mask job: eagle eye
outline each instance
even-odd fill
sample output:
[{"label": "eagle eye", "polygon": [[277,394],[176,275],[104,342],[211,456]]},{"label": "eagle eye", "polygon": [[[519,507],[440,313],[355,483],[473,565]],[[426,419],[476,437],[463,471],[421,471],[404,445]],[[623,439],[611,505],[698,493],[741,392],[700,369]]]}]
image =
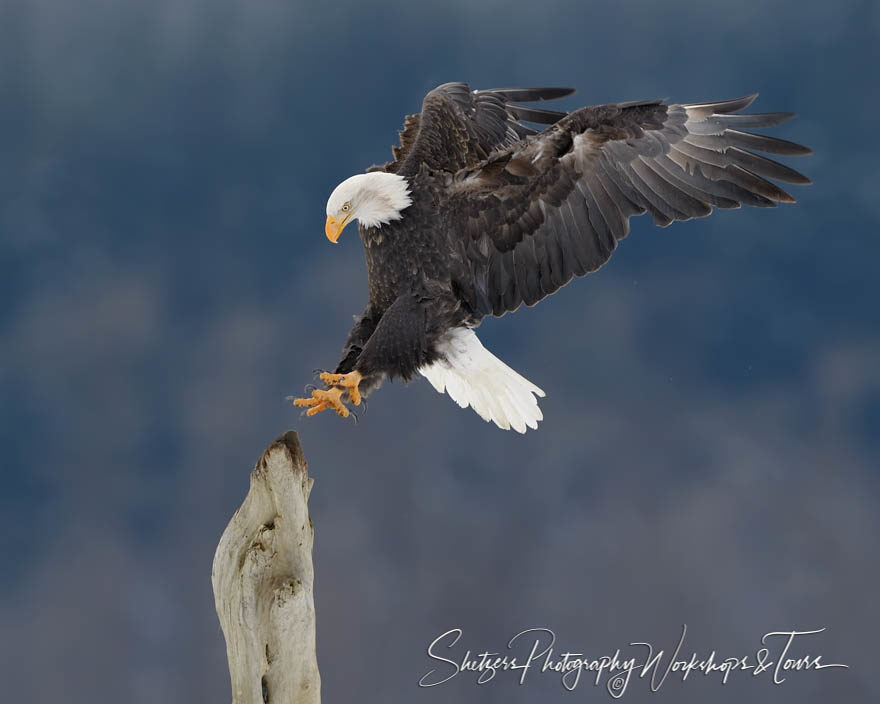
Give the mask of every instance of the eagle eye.
[{"label": "eagle eye", "polygon": [[347,212],[351,209],[351,205],[350,202],[346,202],[346,203],[342,205],[341,210],[343,212]]}]

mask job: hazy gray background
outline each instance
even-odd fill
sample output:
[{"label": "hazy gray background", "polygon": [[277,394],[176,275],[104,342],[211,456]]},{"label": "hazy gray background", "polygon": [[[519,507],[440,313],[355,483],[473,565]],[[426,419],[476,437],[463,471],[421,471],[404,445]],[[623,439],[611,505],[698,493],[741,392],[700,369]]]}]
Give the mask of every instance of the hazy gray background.
[{"label": "hazy gray background", "polygon": [[[156,702],[229,701],[228,676],[208,578],[216,541],[247,489],[249,469],[267,444],[288,427],[299,430],[312,473],[319,655],[326,701],[509,702],[607,700],[586,683],[570,695],[551,677],[477,687],[468,675],[429,691],[415,685],[430,666],[424,648],[439,633],[460,625],[466,648],[501,649],[512,634],[534,625],[555,628],[564,647],[602,654],[639,639],[670,649],[687,622],[690,648],[730,655],[753,653],[766,630],[829,628],[806,649],[852,669],[802,674],[775,688],[767,678],[668,682],[657,696],[634,682],[627,701],[877,701],[880,681],[876,670],[880,451],[880,366],[877,126],[880,5],[870,0],[750,2],[570,2],[326,3],[323,9],[281,0],[0,0],[0,545],[0,686],[7,701]],[[366,289],[361,247],[353,230],[331,247],[322,233],[326,196],[340,180],[388,157],[404,113],[417,110],[427,89],[451,79],[482,87],[559,83],[580,89],[566,106],[664,96],[680,101],[723,99],[761,90],[756,110],[796,110],[802,117],[775,133],[814,147],[816,156],[794,162],[816,181],[792,208],[730,212],[661,230],[640,219],[608,267],[533,308],[483,325],[486,346],[547,391],[541,429],[524,437],[494,429],[421,382],[383,387],[358,425],[334,417],[302,418],[283,398],[302,391],[314,368],[332,366]]]}]

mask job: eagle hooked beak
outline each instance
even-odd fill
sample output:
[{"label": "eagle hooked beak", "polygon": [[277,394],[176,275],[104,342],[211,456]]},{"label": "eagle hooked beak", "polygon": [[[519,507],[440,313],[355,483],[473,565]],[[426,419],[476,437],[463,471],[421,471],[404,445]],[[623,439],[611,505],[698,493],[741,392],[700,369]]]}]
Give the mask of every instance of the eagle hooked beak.
[{"label": "eagle hooked beak", "polygon": [[342,231],[350,220],[350,213],[341,221],[337,221],[335,217],[328,214],[325,226],[325,233],[329,241],[335,244],[338,240]]}]

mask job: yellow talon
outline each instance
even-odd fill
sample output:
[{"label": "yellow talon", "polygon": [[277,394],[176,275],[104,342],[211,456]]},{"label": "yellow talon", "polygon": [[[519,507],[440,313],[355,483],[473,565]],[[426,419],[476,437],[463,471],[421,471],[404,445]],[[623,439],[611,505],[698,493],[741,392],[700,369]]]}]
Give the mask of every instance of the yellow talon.
[{"label": "yellow talon", "polygon": [[329,386],[341,387],[348,390],[351,402],[355,405],[359,405],[362,397],[359,391],[359,384],[363,378],[361,373],[356,370],[346,374],[337,374],[326,372],[320,373],[320,378]]},{"label": "yellow talon", "polygon": [[306,414],[308,416],[312,416],[323,411],[331,408],[337,412],[337,414],[344,418],[348,417],[350,413],[340,399],[343,393],[343,389],[339,388],[332,388],[327,390],[317,389],[312,392],[311,398],[298,398],[293,401],[293,406],[304,407],[310,407]]}]

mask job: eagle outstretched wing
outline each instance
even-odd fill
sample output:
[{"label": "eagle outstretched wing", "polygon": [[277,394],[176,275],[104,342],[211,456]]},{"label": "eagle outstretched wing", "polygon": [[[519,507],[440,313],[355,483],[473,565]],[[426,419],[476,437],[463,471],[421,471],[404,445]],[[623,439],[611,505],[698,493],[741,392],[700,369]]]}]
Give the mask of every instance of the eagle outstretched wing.
[{"label": "eagle outstretched wing", "polygon": [[[556,121],[546,131],[505,144],[512,136],[501,136],[499,115],[491,139],[477,138],[481,149],[495,141],[500,145],[478,164],[467,165],[480,151],[472,143],[455,153],[461,166],[448,185],[444,226],[469,267],[469,281],[459,282],[462,295],[477,315],[501,315],[524,303],[531,306],[573,278],[596,270],[609,259],[619,240],[629,233],[629,217],[650,212],[658,225],[709,215],[713,208],[736,208],[745,205],[768,207],[795,199],[768,179],[798,184],[811,183],[803,174],[754,152],[790,155],[810,154],[810,149],[791,142],[742,130],[779,125],[794,116],[790,113],[739,114],[757,95],[737,99],[703,104],[669,105],[657,100],[581,108]],[[430,143],[424,127],[409,149],[409,159],[416,158],[420,140]],[[466,130],[476,131],[470,122]]]},{"label": "eagle outstretched wing", "polygon": [[568,113],[523,106],[517,103],[550,100],[567,96],[575,91],[568,88],[524,88],[471,91],[466,83],[446,83],[429,92],[424,99],[421,113],[406,116],[400,135],[400,146],[392,147],[394,161],[367,170],[380,170],[408,175],[418,172],[423,164],[434,170],[454,172],[464,168],[478,165],[497,149],[510,146],[539,131],[522,121],[543,125],[552,125]]}]

